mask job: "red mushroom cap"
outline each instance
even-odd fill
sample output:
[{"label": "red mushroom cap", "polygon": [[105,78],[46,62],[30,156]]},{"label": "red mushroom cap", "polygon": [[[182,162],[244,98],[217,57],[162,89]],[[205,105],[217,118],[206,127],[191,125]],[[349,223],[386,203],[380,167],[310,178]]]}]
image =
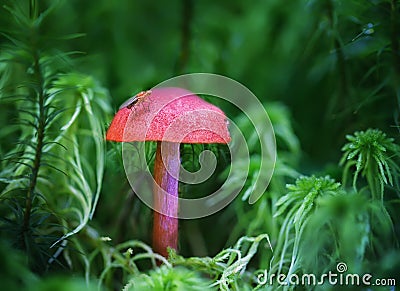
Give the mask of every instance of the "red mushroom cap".
[{"label": "red mushroom cap", "polygon": [[165,141],[183,143],[227,143],[231,140],[227,126],[228,124],[225,114],[217,107],[205,101],[196,95],[189,91],[181,88],[171,87],[155,88],[148,92],[142,100],[138,101],[132,106],[123,107],[116,114],[107,132],[106,137],[107,140],[123,142],[138,141]]}]

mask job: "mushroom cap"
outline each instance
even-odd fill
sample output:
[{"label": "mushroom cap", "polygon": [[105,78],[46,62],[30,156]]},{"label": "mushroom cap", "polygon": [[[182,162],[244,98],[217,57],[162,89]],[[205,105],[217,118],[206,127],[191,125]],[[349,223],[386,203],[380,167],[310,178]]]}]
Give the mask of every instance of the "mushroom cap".
[{"label": "mushroom cap", "polygon": [[[228,123],[225,115],[223,111],[217,107],[205,101],[193,93],[185,89],[175,87],[153,88],[143,99],[139,100],[132,98],[136,103],[132,106],[123,106],[115,115],[107,132],[106,137],[107,140],[122,142],[141,141],[163,141],[183,143],[227,143],[231,140],[228,128]],[[123,104],[129,105],[129,101]]]}]

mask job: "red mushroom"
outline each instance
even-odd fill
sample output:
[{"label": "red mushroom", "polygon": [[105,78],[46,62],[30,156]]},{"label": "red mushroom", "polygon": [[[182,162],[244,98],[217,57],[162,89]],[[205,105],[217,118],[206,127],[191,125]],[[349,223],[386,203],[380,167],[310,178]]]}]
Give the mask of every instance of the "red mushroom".
[{"label": "red mushroom", "polygon": [[165,88],[158,88],[140,93],[124,103],[116,114],[107,132],[106,140],[123,142],[140,141],[157,141],[157,146],[154,169],[154,179],[156,183],[153,190],[154,207],[153,242],[153,249],[165,257],[168,257],[167,248],[177,249],[178,235],[178,187],[180,163],[180,155],[179,151],[180,143],[228,143],[230,138],[225,114],[217,107],[205,101],[191,92],[182,88],[169,87]]}]

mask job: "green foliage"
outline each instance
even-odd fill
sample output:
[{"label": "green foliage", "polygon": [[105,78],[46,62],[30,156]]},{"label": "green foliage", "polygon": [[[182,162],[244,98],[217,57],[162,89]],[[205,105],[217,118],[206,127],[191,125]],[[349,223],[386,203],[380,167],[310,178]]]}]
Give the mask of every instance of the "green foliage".
[{"label": "green foliage", "polygon": [[93,284],[89,284],[82,278],[74,278],[62,276],[53,276],[35,284],[29,287],[29,290],[36,291],[53,291],[51,290],[68,291],[82,290],[93,291],[98,290]]},{"label": "green foliage", "polygon": [[51,246],[82,229],[93,214],[101,190],[105,154],[103,121],[106,113],[110,111],[107,92],[89,76],[70,72],[68,54],[55,51],[46,46],[45,37],[39,33],[42,28],[43,22],[51,9],[39,11],[36,1],[31,1],[28,8],[18,1],[11,7],[6,8],[15,19],[14,27],[5,32],[10,42],[5,45],[1,55],[2,67],[1,81],[3,85],[0,100],[5,107],[12,110],[14,121],[3,126],[19,129],[7,132],[14,146],[10,148],[5,147],[2,153],[2,168],[0,175],[2,186],[0,196],[2,203],[2,218],[0,227],[17,247],[26,251],[31,266],[38,271],[43,271],[48,262],[54,261],[53,254],[57,254]]},{"label": "green foliage", "polygon": [[[391,248],[394,246],[390,243],[391,229],[382,210],[379,202],[368,200],[365,196],[360,193],[342,191],[336,195],[325,196],[318,199],[318,207],[313,215],[310,216],[308,224],[305,228],[303,238],[300,245],[301,253],[308,254],[301,257],[302,266],[306,273],[312,272],[316,274],[321,274],[335,269],[338,262],[346,262],[349,270],[353,273],[374,272],[376,260],[385,253],[384,249]],[[378,255],[371,255],[375,252]]]},{"label": "green foliage", "polygon": [[157,290],[181,291],[189,290],[187,291],[214,290],[209,287],[210,283],[209,281],[201,277],[197,273],[181,267],[171,268],[164,265],[154,270],[150,271],[148,275],[143,273],[131,278],[126,286],[121,290],[125,291],[146,290]]},{"label": "green foliage", "polygon": [[[338,195],[340,184],[336,182],[328,176],[324,177],[320,177],[310,176],[312,177],[301,176],[296,180],[295,184],[291,184],[287,185],[288,193],[280,198],[276,204],[278,208],[273,217],[278,217],[284,213],[286,214],[282,223],[275,252],[278,256],[275,257],[278,271],[280,273],[286,261],[287,253],[292,251],[290,265],[288,269],[288,274],[295,272],[298,267],[298,260],[301,259],[299,252],[299,245],[303,237],[303,232],[310,218],[315,210],[317,200],[324,196]],[[274,265],[272,268],[275,269]]]},{"label": "green foliage", "polygon": [[[75,244],[82,255],[82,261],[84,261],[86,280],[98,278],[98,288],[105,287],[109,289],[115,288],[120,289],[125,285],[124,290],[148,290],[145,288],[153,288],[152,290],[192,290],[188,288],[199,288],[226,290],[236,289],[247,290],[254,282],[254,274],[248,268],[252,259],[259,253],[272,251],[269,235],[263,234],[256,237],[241,237],[234,246],[223,250],[213,257],[192,257],[186,258],[177,254],[174,250],[170,250],[168,260],[156,253],[147,245],[142,242],[133,240],[113,245],[111,238],[99,236],[95,231],[85,232],[85,240],[91,242],[92,247],[87,251],[77,240]],[[164,265],[157,267],[160,263]]]},{"label": "green foliage", "polygon": [[[120,244],[114,247],[109,247],[101,242],[103,241],[107,242],[111,239],[107,237],[99,237],[97,240],[97,247],[93,252],[88,255],[86,266],[86,274],[87,278],[94,274],[94,271],[100,271],[99,280],[99,288],[103,285],[108,286],[111,288],[113,284],[113,276],[117,269],[121,269],[124,276],[122,282],[126,282],[126,277],[130,274],[139,274],[139,269],[137,262],[141,260],[150,260],[153,268],[156,266],[156,260],[158,260],[168,265],[169,265],[168,261],[158,254],[153,253],[150,247],[138,241],[128,241]],[[98,256],[101,257],[103,264],[102,268],[98,268],[95,263]]]},{"label": "green foliage", "polygon": [[254,277],[251,273],[246,275],[246,270],[252,258],[256,255],[259,244],[265,239],[267,249],[272,250],[271,242],[268,235],[262,234],[256,237],[241,237],[236,243],[234,247],[223,250],[214,257],[213,258],[207,257],[202,258],[198,257],[188,258],[186,259],[173,252],[170,253],[170,260],[174,265],[191,267],[209,274],[213,279],[214,283],[209,286],[211,287],[218,286],[220,290],[247,290],[251,285],[253,283]]},{"label": "green foliage", "polygon": [[398,163],[396,162],[400,147],[394,143],[394,139],[388,137],[382,131],[375,129],[369,129],[365,131],[358,131],[351,135],[346,136],[348,143],[342,149],[344,152],[340,164],[345,166],[343,181],[346,182],[349,168],[355,165],[356,169],[353,176],[353,186],[356,191],[356,185],[360,174],[366,178],[369,188],[371,192],[372,198],[383,200],[384,186],[389,185],[393,186],[394,180],[398,189],[398,180],[399,170]]},{"label": "green foliage", "polygon": [[[11,247],[7,241],[1,240],[0,243],[0,262],[3,269],[0,273],[0,278],[3,289],[8,290],[21,290],[34,283],[37,279],[29,270],[23,255],[20,251],[18,251]],[[19,272],[15,272],[16,269]]]},{"label": "green foliage", "polygon": [[278,210],[273,216],[280,216],[290,205],[293,212],[293,219],[292,221],[296,229],[300,229],[303,224],[308,213],[312,209],[314,202],[319,196],[335,194],[340,185],[328,176],[324,177],[317,177],[313,176],[309,177],[302,176],[296,180],[295,186],[291,184],[287,185],[288,193],[280,198],[276,204],[278,206]]}]

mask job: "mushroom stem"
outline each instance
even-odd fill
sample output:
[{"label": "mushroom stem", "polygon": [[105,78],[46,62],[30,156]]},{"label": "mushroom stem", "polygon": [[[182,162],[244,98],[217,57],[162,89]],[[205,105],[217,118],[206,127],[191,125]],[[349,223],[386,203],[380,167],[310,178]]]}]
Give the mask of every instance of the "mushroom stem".
[{"label": "mushroom stem", "polygon": [[[178,213],[178,183],[180,164],[180,152],[179,150],[180,144],[172,142],[161,142],[157,142],[157,146],[154,169],[154,179],[157,184],[154,188],[154,207],[162,212],[170,215],[165,215],[158,212],[154,212],[153,236],[153,250],[168,258],[167,246],[173,249],[177,249],[178,235],[178,219],[176,218]],[[166,191],[169,195],[165,195]]]}]

